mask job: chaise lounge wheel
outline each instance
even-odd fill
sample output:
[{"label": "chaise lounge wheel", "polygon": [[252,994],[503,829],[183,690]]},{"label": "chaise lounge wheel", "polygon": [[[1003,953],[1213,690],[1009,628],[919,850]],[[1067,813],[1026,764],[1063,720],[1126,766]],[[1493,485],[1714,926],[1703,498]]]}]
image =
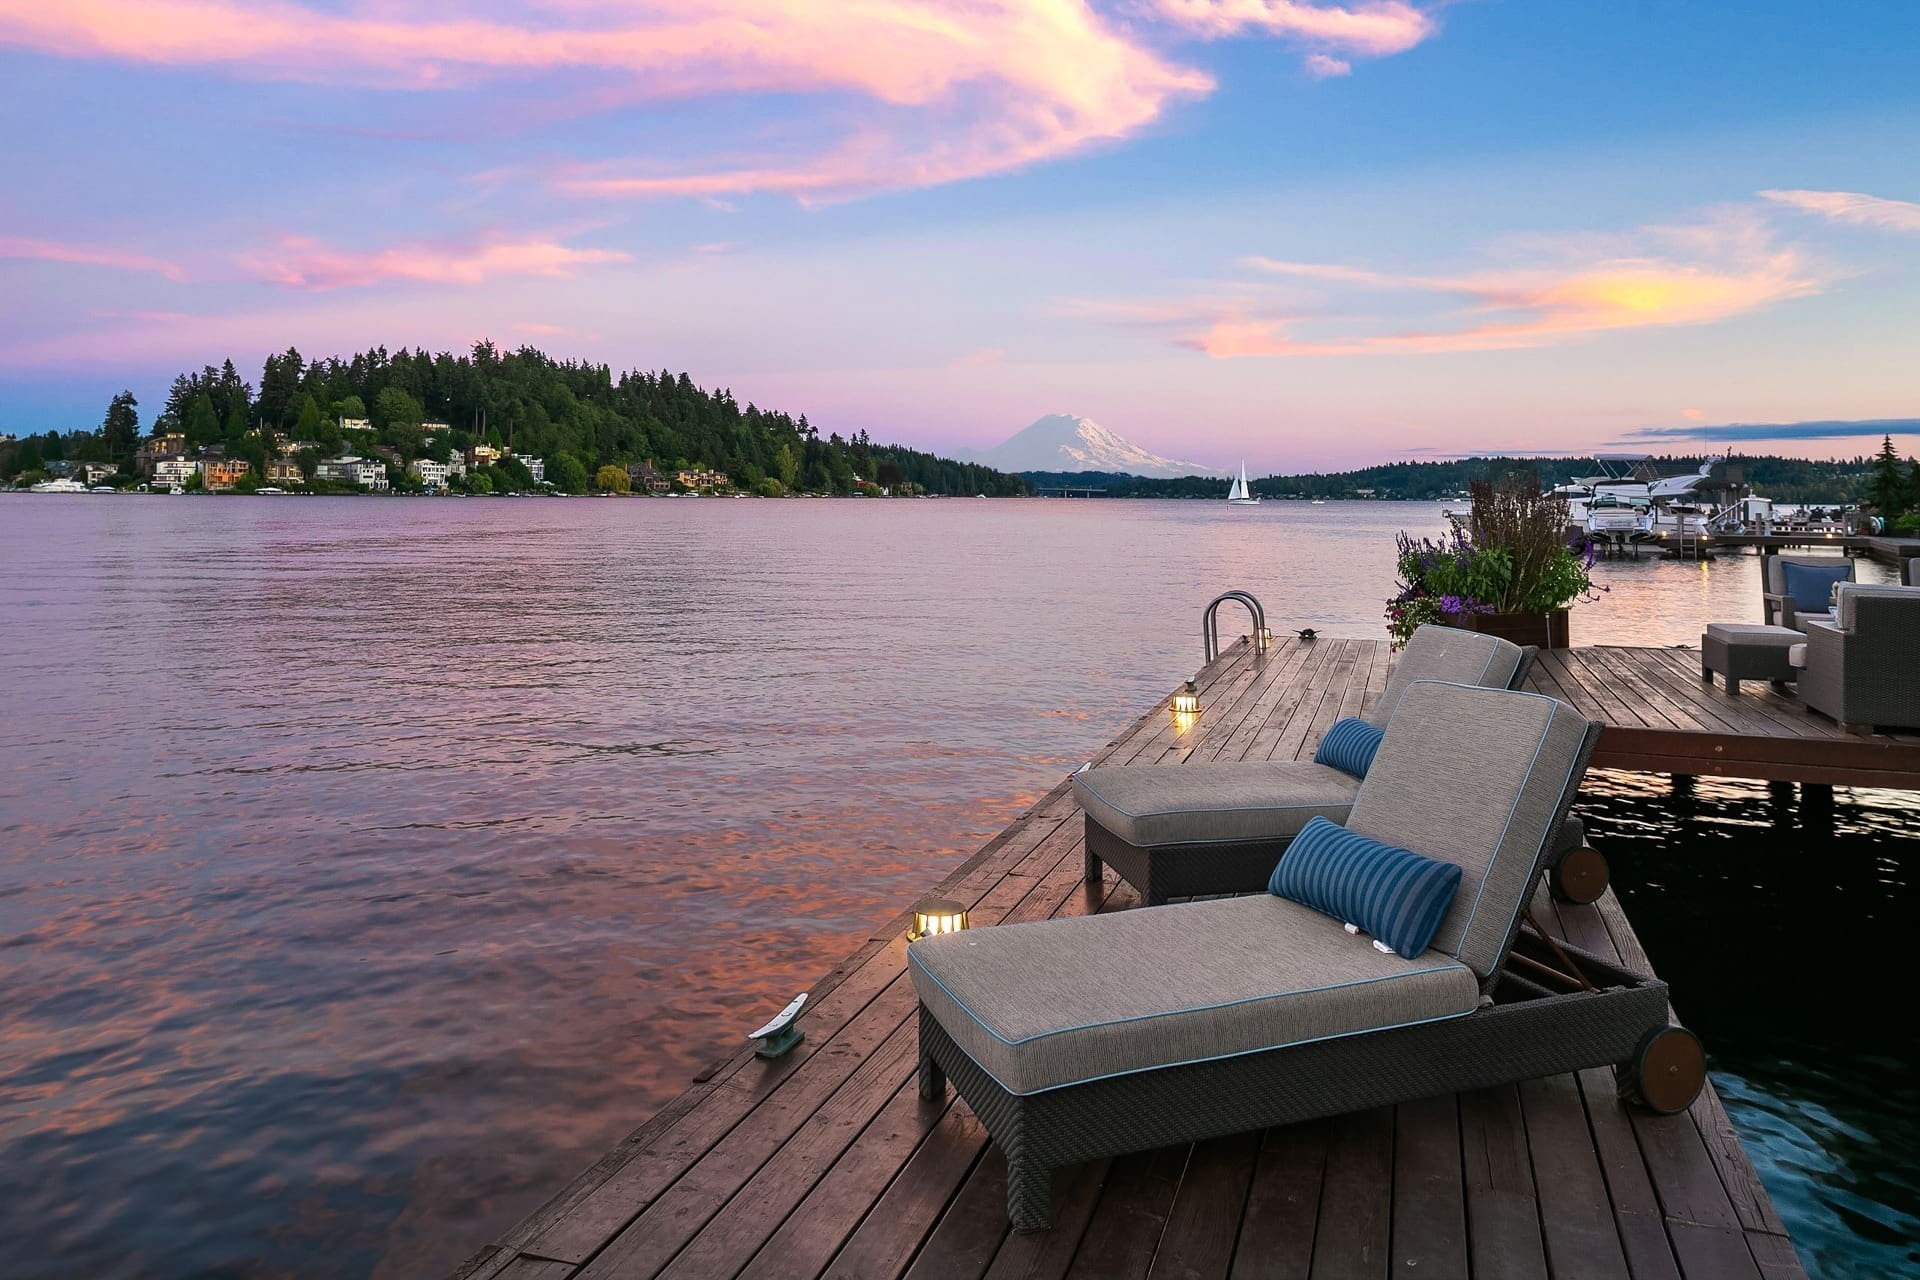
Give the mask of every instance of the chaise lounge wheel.
[{"label": "chaise lounge wheel", "polygon": [[1550,891],[1556,900],[1578,904],[1588,904],[1597,900],[1607,889],[1611,877],[1605,857],[1590,847],[1582,846],[1567,853],[1549,872],[1548,878]]},{"label": "chaise lounge wheel", "polygon": [[1639,1044],[1631,1061],[1619,1069],[1621,1096],[1659,1114],[1671,1115],[1687,1110],[1705,1085],[1706,1071],[1703,1046],[1697,1036],[1682,1027],[1668,1026],[1649,1031]]}]

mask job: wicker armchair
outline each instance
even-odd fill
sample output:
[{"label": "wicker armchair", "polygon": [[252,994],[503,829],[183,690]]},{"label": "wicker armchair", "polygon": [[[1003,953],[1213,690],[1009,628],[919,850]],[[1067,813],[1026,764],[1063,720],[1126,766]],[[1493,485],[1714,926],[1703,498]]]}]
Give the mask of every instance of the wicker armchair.
[{"label": "wicker armchair", "polygon": [[1850,731],[1866,732],[1877,726],[1920,729],[1920,666],[1913,659],[1920,640],[1920,587],[1854,586],[1841,589],[1834,623],[1808,623],[1805,665],[1797,687],[1805,705],[1828,716]]},{"label": "wicker armchair", "polygon": [[1765,624],[1805,631],[1804,622],[1831,619],[1828,595],[1824,591],[1818,600],[1803,596],[1797,600],[1786,584],[1786,565],[1798,565],[1844,573],[1844,581],[1853,581],[1855,577],[1854,561],[1830,556],[1794,556],[1768,553],[1763,560],[1763,620]]}]

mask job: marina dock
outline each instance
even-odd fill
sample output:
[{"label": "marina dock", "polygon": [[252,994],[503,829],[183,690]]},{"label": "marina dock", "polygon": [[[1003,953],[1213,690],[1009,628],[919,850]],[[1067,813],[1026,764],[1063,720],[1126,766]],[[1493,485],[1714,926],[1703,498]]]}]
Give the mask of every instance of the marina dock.
[{"label": "marina dock", "polygon": [[[1710,1083],[1688,1113],[1663,1117],[1622,1105],[1606,1067],[1088,1164],[1056,1177],[1053,1228],[1026,1236],[1007,1229],[1004,1163],[963,1101],[922,1102],[915,1091],[915,996],[905,973],[904,910],[813,987],[803,1042],[785,1059],[766,1063],[744,1049],[719,1063],[534,1214],[461,1266],[459,1280],[607,1280],[646,1277],[1221,1277],[1623,1280],[1795,1280],[1805,1272]],[[1543,654],[1533,685],[1609,722],[1595,765],[1663,772],[1920,786],[1920,736],[1852,739],[1773,692],[1732,695],[1701,685],[1697,652],[1606,648]],[[1260,655],[1241,640],[1196,675],[1203,712],[1183,725],[1158,704],[1097,753],[1095,763],[1177,764],[1187,760],[1306,759],[1334,720],[1363,711],[1383,690],[1394,657],[1385,641],[1287,638]],[[933,889],[967,907],[973,927],[1129,909],[1138,897],[1108,870],[1098,886],[1083,881],[1082,820],[1065,778]],[[1643,972],[1649,961],[1611,891],[1590,907],[1555,903],[1542,892],[1535,910],[1550,932]],[[1712,992],[1679,991],[1680,1013]]]}]

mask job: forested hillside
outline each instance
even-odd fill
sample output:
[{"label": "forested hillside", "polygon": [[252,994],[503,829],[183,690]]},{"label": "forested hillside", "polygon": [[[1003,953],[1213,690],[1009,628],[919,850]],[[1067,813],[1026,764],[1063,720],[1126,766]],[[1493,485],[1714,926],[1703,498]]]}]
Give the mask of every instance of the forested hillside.
[{"label": "forested hillside", "polygon": [[[1344,472],[1265,476],[1251,481],[1253,492],[1266,497],[1419,499],[1433,500],[1462,494],[1471,480],[1530,469],[1549,485],[1598,474],[1598,465],[1593,458],[1537,457],[1474,457],[1455,460],[1398,462]],[[1749,484],[1756,492],[1783,502],[1817,504],[1861,501],[1874,466],[1871,458],[1812,460],[1763,455],[1738,458]],[[1101,488],[1110,497],[1225,498],[1229,481],[1197,477],[1163,480],[1104,473],[1027,472],[1022,475],[1032,487]],[[1665,470],[1684,471],[1686,459],[1657,458]]]},{"label": "forested hillside", "polygon": [[[409,458],[487,442],[547,461],[548,478],[564,488],[583,488],[599,466],[651,460],[663,471],[707,468],[727,473],[738,487],[846,494],[861,480],[896,488],[906,483],[936,494],[1018,495],[1026,490],[1019,477],[855,435],[822,434],[804,417],[737,403],[730,390],[703,390],[683,372],[614,372],[609,365],[557,360],[531,347],[505,352],[481,342],[465,355],[377,348],[353,355],[308,361],[295,349],[267,359],[257,391],[229,362],[178,376],[150,432],[183,431],[191,448],[223,443],[228,454],[263,461],[274,432],[333,451],[364,445],[364,437],[340,431],[339,419],[369,419],[380,443]],[[39,456],[121,460],[131,452],[130,433],[125,428],[34,440]],[[446,422],[452,429],[429,442],[422,422]],[[115,399],[119,423],[134,411],[129,396]]]}]

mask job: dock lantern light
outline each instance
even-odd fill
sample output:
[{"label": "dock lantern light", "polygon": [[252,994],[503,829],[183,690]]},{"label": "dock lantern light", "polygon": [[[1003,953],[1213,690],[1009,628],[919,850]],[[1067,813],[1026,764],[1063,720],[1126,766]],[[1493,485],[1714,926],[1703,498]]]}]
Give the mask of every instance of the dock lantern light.
[{"label": "dock lantern light", "polygon": [[927,936],[959,932],[969,927],[967,910],[957,902],[941,899],[924,899],[913,907],[914,923],[907,935],[910,942]]},{"label": "dock lantern light", "polygon": [[1201,709],[1196,686],[1193,680],[1188,680],[1170,698],[1170,708],[1175,715],[1197,715]]}]

